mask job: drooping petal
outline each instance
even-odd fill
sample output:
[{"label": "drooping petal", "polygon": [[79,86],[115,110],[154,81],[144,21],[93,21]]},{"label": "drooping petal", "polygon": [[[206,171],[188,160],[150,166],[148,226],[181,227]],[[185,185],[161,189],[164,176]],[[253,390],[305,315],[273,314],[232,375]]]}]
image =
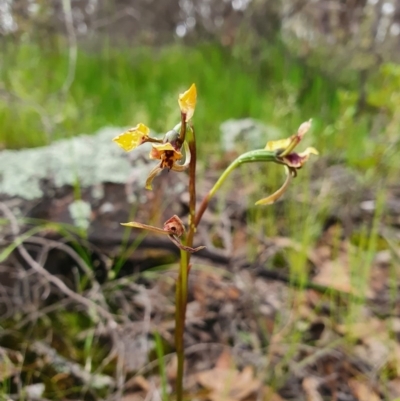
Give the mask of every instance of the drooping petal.
[{"label": "drooping petal", "polygon": [[309,158],[311,154],[318,155],[318,151],[314,148],[309,146],[306,150],[300,153],[291,153],[285,156],[279,156],[279,157],[283,162],[286,165],[290,167],[295,168],[297,169],[302,167]]},{"label": "drooping petal", "polygon": [[190,253],[194,253],[199,251],[205,248],[205,246],[201,246],[194,248],[184,245],[180,242],[179,238],[174,235],[169,235],[170,240],[180,249],[186,251]]},{"label": "drooping petal", "polygon": [[121,225],[134,228],[142,229],[153,232],[158,234],[167,235],[173,235],[175,231],[162,229],[157,227],[144,224],[136,222],[130,222],[126,223],[120,223]]},{"label": "drooping petal", "polygon": [[319,155],[319,154],[318,150],[313,147],[309,147],[304,150],[306,151],[301,152],[300,155],[303,156],[308,156],[312,154],[315,155]]},{"label": "drooping petal", "polygon": [[181,172],[186,170],[189,166],[191,159],[191,154],[189,146],[186,141],[185,143],[184,141],[185,156],[185,160],[184,164],[181,165],[181,164],[174,163],[172,167],[173,172],[174,171]]},{"label": "drooping petal", "polygon": [[163,170],[160,166],[161,165],[158,165],[152,169],[146,181],[145,188],[148,190],[152,190],[152,182],[157,175]]},{"label": "drooping petal", "polygon": [[292,174],[287,167],[285,167],[287,176],[285,181],[283,185],[276,192],[271,195],[256,202],[255,205],[268,205],[272,204],[282,196],[286,190],[289,184],[292,177]]},{"label": "drooping petal", "polygon": [[126,151],[130,151],[134,149],[143,143],[149,138],[149,134],[150,130],[148,127],[141,123],[138,124],[138,125],[119,135],[112,140],[117,143],[120,147]]},{"label": "drooping petal", "polygon": [[189,165],[180,165],[175,163],[175,164],[172,165],[171,170],[178,172],[182,172],[186,170],[187,170],[188,166]]},{"label": "drooping petal", "polygon": [[188,122],[192,117],[194,113],[196,104],[197,96],[197,90],[195,84],[192,84],[190,88],[185,92],[184,93],[179,95],[178,101],[182,114],[183,112],[186,116],[186,122]]},{"label": "drooping petal", "polygon": [[164,230],[173,232],[177,237],[179,237],[183,235],[185,231],[185,229],[184,225],[182,221],[177,215],[174,215],[164,223]]}]

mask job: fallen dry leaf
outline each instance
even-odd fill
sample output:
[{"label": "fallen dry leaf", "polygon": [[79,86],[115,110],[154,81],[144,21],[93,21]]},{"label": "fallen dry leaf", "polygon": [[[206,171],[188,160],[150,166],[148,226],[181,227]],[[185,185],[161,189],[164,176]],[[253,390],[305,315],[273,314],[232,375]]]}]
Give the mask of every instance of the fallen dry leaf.
[{"label": "fallen dry leaf", "polygon": [[366,296],[371,299],[374,294],[369,286],[365,289],[360,287],[354,278],[355,272],[351,271],[352,261],[355,256],[356,249],[347,241],[342,241],[338,242],[338,237],[334,236],[326,242],[326,237],[315,250],[316,259],[320,261],[316,264],[318,271],[313,280],[317,284],[321,285],[344,292],[359,296]]},{"label": "fallen dry leaf", "polygon": [[197,374],[197,382],[206,388],[210,390],[208,397],[211,401],[240,401],[245,399],[262,388],[261,387],[261,382],[254,377],[253,369],[249,366],[245,367],[241,372],[234,368],[231,354],[229,351],[225,350],[219,357],[214,368]]},{"label": "fallen dry leaf", "polygon": [[239,289],[235,285],[229,284],[227,282],[222,275],[214,272],[206,271],[196,272],[196,278],[193,285],[193,295],[195,300],[198,301],[201,306],[205,308],[210,301],[214,302],[217,301],[237,301],[241,293]]},{"label": "fallen dry leaf", "polygon": [[225,351],[222,351],[217,360],[215,364],[215,368],[217,369],[228,370],[234,367],[234,363],[231,352],[227,349],[223,350]]},{"label": "fallen dry leaf", "polygon": [[129,393],[122,397],[121,401],[143,401],[145,394],[137,393]]},{"label": "fallen dry leaf", "polygon": [[350,273],[347,265],[341,261],[337,260],[327,261],[321,266],[319,271],[313,279],[315,283],[331,288],[348,293],[354,293],[351,283],[350,278]]},{"label": "fallen dry leaf", "polygon": [[345,334],[349,335],[353,338],[363,340],[372,336],[378,336],[383,333],[386,337],[386,331],[385,322],[377,318],[373,317],[364,317],[364,313],[363,315],[359,317],[363,320],[350,323],[337,325],[335,327],[337,331],[341,334]]},{"label": "fallen dry leaf", "polygon": [[198,383],[210,390],[209,399],[212,401],[241,401],[248,397],[255,392],[260,389],[261,384],[258,379],[253,378],[253,372],[252,368],[248,366],[241,372],[234,369],[223,369],[215,368],[211,370],[199,373],[197,376]]},{"label": "fallen dry leaf", "polygon": [[344,325],[336,325],[336,330],[341,334],[345,334],[358,341],[357,345],[354,346],[353,351],[355,355],[373,368],[377,368],[387,363],[399,376],[400,372],[400,346],[396,340],[392,338],[387,328],[387,323],[383,320],[371,317],[362,321]]},{"label": "fallen dry leaf", "polygon": [[146,392],[150,391],[151,386],[147,379],[143,376],[139,375],[135,376],[128,380],[125,384],[125,388],[131,390],[142,390]]},{"label": "fallen dry leaf", "polygon": [[323,399],[318,390],[319,384],[320,386],[319,381],[317,378],[313,377],[310,376],[303,379],[302,385],[304,392],[305,392],[307,401],[323,401]]},{"label": "fallen dry leaf", "polygon": [[348,383],[351,390],[353,394],[358,400],[359,401],[381,401],[381,398],[374,391],[371,386],[366,383],[359,381],[355,379],[350,379]]}]

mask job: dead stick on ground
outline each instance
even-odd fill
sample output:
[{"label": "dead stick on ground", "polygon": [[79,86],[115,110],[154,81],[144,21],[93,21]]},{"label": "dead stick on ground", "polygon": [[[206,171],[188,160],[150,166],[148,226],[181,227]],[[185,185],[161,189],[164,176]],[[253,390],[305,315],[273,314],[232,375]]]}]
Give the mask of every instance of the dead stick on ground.
[{"label": "dead stick on ground", "polygon": [[[97,313],[107,320],[110,325],[116,327],[117,325],[113,315],[105,309],[95,303],[91,300],[84,297],[68,288],[63,281],[50,273],[34,260],[24,246],[21,244],[16,247],[23,258],[37,273],[41,275],[54,285],[67,296],[90,309],[97,311]],[[3,213],[5,217],[9,219],[13,236],[16,238],[19,234],[19,228],[18,223],[14,215],[7,205],[1,202],[0,203],[0,209]]]}]

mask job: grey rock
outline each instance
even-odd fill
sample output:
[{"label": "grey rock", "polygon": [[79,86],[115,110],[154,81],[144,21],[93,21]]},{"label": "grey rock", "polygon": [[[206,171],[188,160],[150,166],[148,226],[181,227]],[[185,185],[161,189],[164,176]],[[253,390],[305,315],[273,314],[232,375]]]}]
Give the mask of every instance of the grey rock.
[{"label": "grey rock", "polygon": [[232,150],[246,151],[254,149],[260,149],[264,148],[267,141],[282,138],[282,133],[280,129],[274,126],[265,124],[259,121],[249,118],[244,119],[231,119],[224,122],[220,125],[221,137],[221,146],[224,151],[234,151]]},{"label": "grey rock", "polygon": [[92,211],[90,203],[86,202],[82,200],[76,200],[67,206],[72,219],[76,227],[86,230],[90,227],[91,214]]},{"label": "grey rock", "polygon": [[68,139],[57,141],[48,146],[21,150],[7,150],[0,152],[0,194],[30,200],[41,198],[43,194],[42,188],[44,183],[48,183],[53,188],[78,185],[82,188],[92,187],[104,183],[118,183],[125,184],[131,177],[133,163],[135,167],[135,175],[137,183],[144,185],[146,177],[153,166],[153,163],[146,163],[143,155],[148,153],[149,147],[145,145],[128,154],[112,142],[112,138],[122,132],[125,128],[105,127],[93,135],[83,135]]}]

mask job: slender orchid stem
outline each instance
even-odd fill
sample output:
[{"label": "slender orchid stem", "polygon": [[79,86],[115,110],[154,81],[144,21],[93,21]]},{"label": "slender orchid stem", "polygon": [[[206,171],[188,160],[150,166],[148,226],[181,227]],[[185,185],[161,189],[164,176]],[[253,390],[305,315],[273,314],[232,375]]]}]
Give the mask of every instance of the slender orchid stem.
[{"label": "slender orchid stem", "polygon": [[262,149],[248,152],[240,156],[231,163],[222,174],[209,192],[206,194],[201,203],[194,220],[195,229],[200,222],[203,215],[208,206],[211,199],[222,185],[230,174],[238,167],[243,164],[253,162],[263,162],[268,161],[277,162],[275,152]]},{"label": "slender orchid stem", "polygon": [[196,211],[196,172],[197,156],[196,141],[194,127],[191,125],[189,129],[188,141],[191,158],[189,168],[189,192],[190,196],[189,203],[189,227],[187,241],[187,245],[191,247],[193,246],[193,240],[196,229],[195,219]]},{"label": "slender orchid stem", "polygon": [[[210,191],[204,198],[196,215],[196,145],[194,128],[190,125],[186,131],[191,157],[189,168],[189,192],[190,196],[189,205],[189,227],[187,236],[184,242],[186,246],[192,247],[194,235],[197,227],[208,205],[210,200],[221,186],[232,171],[242,164],[251,162],[270,161],[276,161],[276,152],[264,150],[259,150],[248,152],[240,156],[228,166]],[[179,274],[176,289],[176,323],[175,340],[178,363],[176,389],[177,401],[183,401],[183,384],[184,362],[184,334],[188,287],[188,276],[190,269],[190,254],[181,248],[181,260]]]},{"label": "slender orchid stem", "polygon": [[[178,362],[177,366],[176,397],[177,401],[183,401],[183,385],[184,363],[184,333],[187,302],[188,286],[188,276],[190,269],[190,254],[181,248],[181,257],[179,274],[176,289],[176,312],[175,319],[176,325],[175,338],[175,342]],[[190,196],[189,205],[189,227],[187,236],[184,242],[187,247],[192,247],[193,243],[193,239],[196,228],[195,224],[196,204],[196,146],[194,128],[190,126],[188,132],[188,141],[191,158],[189,166],[189,192]]]},{"label": "slender orchid stem", "polygon": [[179,253],[181,254],[180,268],[176,288],[176,305],[175,322],[176,326],[175,333],[175,342],[177,357],[177,367],[176,390],[176,401],[183,401],[183,384],[184,362],[184,334],[187,298],[188,268],[188,259],[189,253],[183,250]]},{"label": "slender orchid stem", "polygon": [[232,163],[231,163],[221,176],[220,176],[218,180],[210,191],[203,199],[195,218],[195,227],[197,227],[200,222],[203,215],[208,206],[210,200],[214,195],[229,175],[239,164],[237,163],[237,159]]}]

